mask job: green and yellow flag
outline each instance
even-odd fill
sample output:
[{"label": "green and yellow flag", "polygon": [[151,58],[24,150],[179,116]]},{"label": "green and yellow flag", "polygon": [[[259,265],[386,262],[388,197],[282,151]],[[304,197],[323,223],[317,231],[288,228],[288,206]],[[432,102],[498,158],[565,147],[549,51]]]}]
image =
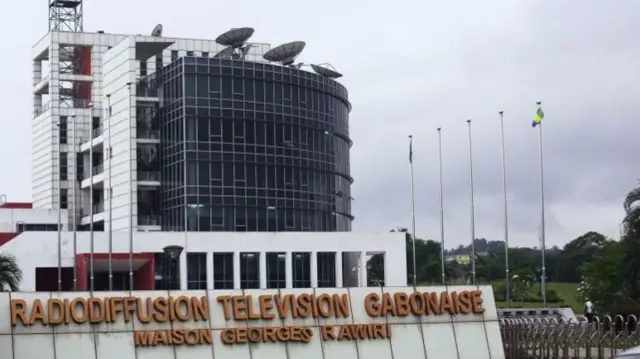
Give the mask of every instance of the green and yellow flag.
[{"label": "green and yellow flag", "polygon": [[541,123],[544,118],[544,113],[540,106],[536,112],[532,123],[532,127],[535,127]]}]

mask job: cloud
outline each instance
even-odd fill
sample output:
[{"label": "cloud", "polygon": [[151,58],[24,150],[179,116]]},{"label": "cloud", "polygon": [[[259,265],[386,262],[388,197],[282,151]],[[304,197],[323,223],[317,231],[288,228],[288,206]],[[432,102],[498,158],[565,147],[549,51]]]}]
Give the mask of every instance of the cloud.
[{"label": "cloud", "polygon": [[[635,135],[640,104],[637,100],[640,54],[635,32],[640,6],[635,0],[618,0],[615,5],[595,0],[577,2],[496,0],[491,2],[461,1],[436,3],[411,0],[355,2],[329,0],[319,3],[250,0],[238,2],[182,1],[179,7],[169,0],[85,2],[85,28],[89,31],[102,30],[119,33],[147,33],[157,22],[163,22],[167,36],[213,38],[230,27],[249,26],[257,28],[253,40],[275,44],[302,39],[308,43],[300,61],[331,63],[346,76],[340,80],[348,87],[353,105],[350,128],[354,143],[352,159],[355,231],[387,230],[397,226],[410,227],[411,215],[407,134],[414,134],[417,232],[422,237],[439,239],[437,127],[442,125],[445,229],[447,246],[470,242],[470,214],[467,131],[466,118],[472,118],[475,193],[476,235],[490,239],[503,238],[503,212],[499,110],[505,110],[505,117],[511,244],[537,246],[540,199],[537,132],[529,126],[537,99],[541,99],[547,116],[544,126],[545,185],[548,244],[561,244],[593,229],[616,237],[625,193],[635,185],[640,144]],[[46,6],[25,1],[0,26],[0,30],[14,34],[6,39],[11,55],[0,58],[0,65],[5,70],[5,84],[0,89],[5,110],[0,127],[5,136],[0,143],[0,152],[18,155],[0,157],[5,176],[0,177],[0,189],[15,201],[30,199],[30,130],[31,106],[30,47],[47,31]]]}]

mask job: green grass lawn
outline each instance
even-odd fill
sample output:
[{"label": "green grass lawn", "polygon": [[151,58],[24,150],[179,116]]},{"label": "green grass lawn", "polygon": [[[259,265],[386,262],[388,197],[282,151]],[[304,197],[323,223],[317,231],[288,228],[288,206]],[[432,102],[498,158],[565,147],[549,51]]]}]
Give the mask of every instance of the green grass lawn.
[{"label": "green grass lawn", "polygon": [[[571,307],[576,314],[582,313],[584,305],[576,297],[578,283],[563,283],[551,282],[547,284],[547,290],[555,290],[558,295],[564,301],[559,303],[549,303],[547,307]],[[513,308],[538,308],[542,307],[542,303],[516,302],[512,301],[511,306]],[[505,302],[496,302],[498,308],[507,308],[507,303]],[[503,283],[503,281],[495,281],[491,284],[496,285]]]}]

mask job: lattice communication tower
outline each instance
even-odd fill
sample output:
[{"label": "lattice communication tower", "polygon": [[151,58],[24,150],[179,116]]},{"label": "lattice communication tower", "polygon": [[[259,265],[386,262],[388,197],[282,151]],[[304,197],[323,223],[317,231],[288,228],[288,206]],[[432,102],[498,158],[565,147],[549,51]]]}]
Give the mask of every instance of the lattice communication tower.
[{"label": "lattice communication tower", "polygon": [[49,0],[49,31],[83,32],[83,4],[82,0]]}]

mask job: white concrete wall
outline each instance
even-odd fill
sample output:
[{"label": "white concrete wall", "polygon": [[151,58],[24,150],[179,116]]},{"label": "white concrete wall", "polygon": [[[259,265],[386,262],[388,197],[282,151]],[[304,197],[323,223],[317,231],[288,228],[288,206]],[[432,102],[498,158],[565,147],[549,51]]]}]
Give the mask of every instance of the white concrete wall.
[{"label": "white concrete wall", "polygon": [[[33,224],[58,224],[58,210],[40,209],[26,209],[0,208],[0,232],[16,232],[17,226],[20,223]],[[63,230],[67,230],[67,211],[63,210],[61,214],[63,225]],[[3,249],[1,246],[0,250]]]},{"label": "white concrete wall", "polygon": [[[212,252],[287,252],[346,252],[385,253],[385,283],[389,286],[399,286],[406,285],[406,254],[404,233],[400,233],[308,232],[282,232],[276,233],[244,232],[159,232],[134,232],[133,250],[135,253],[146,252],[161,253],[166,245],[179,245],[185,248],[180,257],[181,288],[186,289],[186,252],[201,252],[210,254],[207,263],[212,266]],[[0,250],[15,255],[24,273],[21,289],[25,291],[35,291],[35,267],[58,267],[57,232],[25,232],[1,247]],[[62,232],[62,267],[74,267],[73,232]],[[113,253],[129,253],[129,237],[127,232],[113,232]],[[94,232],[95,253],[108,253],[108,232]],[[90,238],[88,232],[77,232],[77,253],[90,253]],[[336,273],[338,286],[342,286],[341,273]],[[239,255],[234,255],[235,265],[239,268]],[[240,288],[239,276],[235,276],[236,287]],[[351,270],[338,265],[340,270]],[[336,260],[340,262],[341,256],[337,256]],[[262,267],[265,261],[260,260]]]},{"label": "white concrete wall", "polygon": [[[134,217],[134,226],[137,221],[136,215],[137,211],[137,185],[130,183],[130,178],[135,181],[136,161],[135,130],[136,125],[135,112],[135,83],[136,77],[135,40],[130,37],[115,46],[105,53],[104,60],[103,94],[110,95],[112,112],[110,119],[110,127],[106,129],[106,138],[110,135],[111,159],[106,159],[105,168],[106,173],[111,167],[111,177],[105,184],[106,188],[112,187],[112,199],[105,199],[105,209],[112,208],[112,227],[114,231],[125,230],[129,227],[129,216],[132,210]],[[104,228],[108,230],[108,223]],[[131,188],[134,194],[129,193]],[[132,83],[128,87],[127,83]],[[110,205],[109,201],[114,201]]]},{"label": "white concrete wall", "polygon": [[[0,357],[16,359],[100,359],[107,358],[130,359],[343,359],[505,359],[498,316],[491,286],[449,286],[447,287],[341,288],[209,291],[101,292],[31,293],[0,293]],[[146,298],[187,296],[206,299],[209,320],[199,321],[190,320],[142,323],[134,313],[131,321],[125,322],[122,312],[117,314],[118,320],[112,323],[53,325],[43,325],[40,321],[30,327],[19,322],[12,326],[10,304],[13,299],[25,300],[30,314],[35,298],[46,304],[49,298],[71,299],[78,298],[131,297],[141,298],[143,304]],[[253,296],[252,308],[255,313],[259,310],[257,297],[279,295],[323,294],[347,294],[349,303],[348,317],[315,318],[310,316],[295,318],[290,314],[281,319],[225,320],[223,306],[218,301],[219,296]],[[387,316],[372,317],[366,311],[365,298],[372,293],[394,297],[396,293],[431,293],[473,291],[480,290],[483,312],[472,314],[409,314],[405,316]],[[312,335],[307,343],[293,342],[267,342],[225,344],[220,337],[223,332],[235,328],[284,327],[298,326],[311,329]],[[192,329],[211,330],[213,345],[163,345],[134,347],[134,331],[162,331]],[[390,326],[390,338],[370,339],[322,340],[321,327],[331,325],[337,328],[354,324],[380,324]],[[275,309],[270,312],[278,317]],[[44,312],[49,313],[45,305]]]}]

